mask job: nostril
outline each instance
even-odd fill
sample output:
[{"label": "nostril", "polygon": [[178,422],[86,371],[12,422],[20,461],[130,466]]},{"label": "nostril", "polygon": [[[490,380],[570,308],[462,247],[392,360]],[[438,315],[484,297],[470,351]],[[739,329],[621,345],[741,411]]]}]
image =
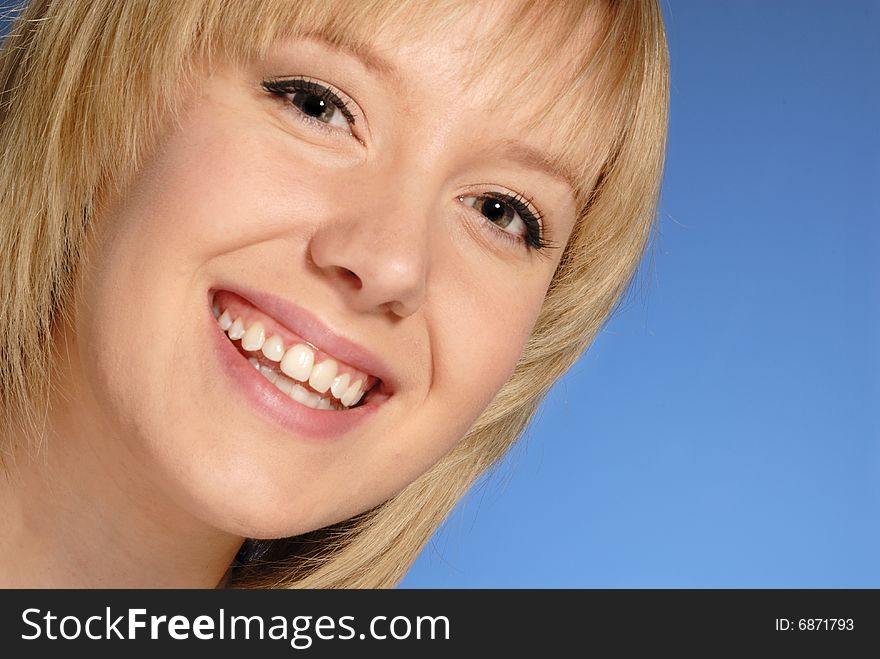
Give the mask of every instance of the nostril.
[{"label": "nostril", "polygon": [[363,284],[359,276],[351,270],[343,267],[339,267],[339,272],[341,279],[350,284],[353,288],[357,290],[361,289]]}]

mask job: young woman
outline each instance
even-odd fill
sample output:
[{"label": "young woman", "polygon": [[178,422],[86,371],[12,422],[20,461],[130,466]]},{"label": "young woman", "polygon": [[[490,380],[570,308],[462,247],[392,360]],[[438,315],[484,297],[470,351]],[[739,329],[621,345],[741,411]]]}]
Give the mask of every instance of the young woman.
[{"label": "young woman", "polygon": [[667,64],[661,16],[655,0],[438,2],[269,0],[187,0],[183,2],[36,0],[15,20],[2,52],[0,275],[2,454],[6,477],[0,480],[0,584],[11,586],[377,587],[395,585],[454,503],[521,433],[550,386],[582,353],[623,292],[651,233],[665,142]]}]

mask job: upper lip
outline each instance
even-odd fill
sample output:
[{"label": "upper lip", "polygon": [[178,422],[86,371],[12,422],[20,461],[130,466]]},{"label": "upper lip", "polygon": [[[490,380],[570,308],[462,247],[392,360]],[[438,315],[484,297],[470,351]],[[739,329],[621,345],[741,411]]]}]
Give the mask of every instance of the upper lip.
[{"label": "upper lip", "polygon": [[227,290],[240,296],[315,347],[331,355],[341,361],[367,374],[378,378],[387,392],[393,389],[395,379],[392,371],[380,357],[363,346],[341,334],[324,323],[312,312],[298,305],[266,292],[223,286],[222,290]]}]

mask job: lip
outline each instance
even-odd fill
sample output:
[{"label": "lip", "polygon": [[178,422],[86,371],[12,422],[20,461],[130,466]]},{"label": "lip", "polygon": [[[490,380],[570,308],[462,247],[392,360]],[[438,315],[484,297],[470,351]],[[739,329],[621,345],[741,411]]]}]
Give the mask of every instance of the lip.
[{"label": "lip", "polygon": [[[390,391],[386,386],[393,376],[382,360],[361,346],[333,332],[308,311],[270,295],[222,286],[210,290],[205,312],[206,321],[210,323],[215,348],[220,364],[231,380],[232,388],[242,394],[260,415],[292,434],[310,439],[327,440],[343,436],[377,412],[387,399]],[[381,391],[356,407],[342,411],[314,409],[300,404],[285,395],[255,370],[236,348],[219,326],[211,310],[210,301],[217,290],[227,290],[240,296],[302,338],[328,353],[335,355],[355,367],[382,379]]]},{"label": "lip", "polygon": [[366,374],[376,376],[381,382],[380,388],[383,394],[390,395],[396,388],[396,379],[392,370],[380,357],[366,348],[329,327],[310,311],[271,294],[237,287],[217,286],[209,290],[209,296],[213,298],[214,293],[221,290],[229,291],[241,297],[257,309],[271,317],[292,333],[297,335],[320,350]]}]

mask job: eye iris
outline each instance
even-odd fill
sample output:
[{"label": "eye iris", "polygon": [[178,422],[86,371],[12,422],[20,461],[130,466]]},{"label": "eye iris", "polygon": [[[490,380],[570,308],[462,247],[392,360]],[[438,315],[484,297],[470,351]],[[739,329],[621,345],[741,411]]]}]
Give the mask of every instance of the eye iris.
[{"label": "eye iris", "polygon": [[503,228],[509,225],[513,218],[513,211],[508,205],[496,199],[490,198],[486,198],[479,205],[479,211],[490,221]]},{"label": "eye iris", "polygon": [[293,95],[292,101],[295,106],[307,115],[323,122],[329,122],[332,117],[335,110],[334,106],[328,104],[322,97],[310,92],[299,92]]}]

